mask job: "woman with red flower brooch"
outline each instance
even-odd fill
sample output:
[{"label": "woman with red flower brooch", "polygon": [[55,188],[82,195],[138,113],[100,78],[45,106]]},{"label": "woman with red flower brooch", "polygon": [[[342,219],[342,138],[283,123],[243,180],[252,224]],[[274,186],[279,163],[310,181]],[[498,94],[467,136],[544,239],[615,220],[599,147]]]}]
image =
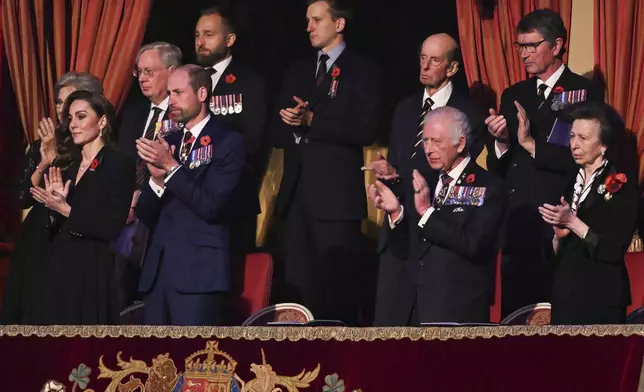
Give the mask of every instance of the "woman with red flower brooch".
[{"label": "woman with red flower brooch", "polygon": [[554,235],[555,268],[552,295],[552,324],[616,324],[625,322],[627,306],[630,302],[630,285],[624,261],[624,256],[631,242],[635,228],[639,195],[637,181],[618,171],[613,158],[615,142],[618,138],[617,132],[623,132],[611,108],[594,103],[582,103],[572,107],[568,117],[572,120],[570,143],[572,155],[579,168],[567,198],[562,197],[559,205],[545,204],[538,209],[544,221],[553,225]]},{"label": "woman with red flower brooch", "polygon": [[78,90],[69,95],[65,103],[62,117],[73,142],[72,160],[69,169],[63,173],[56,167],[51,168],[45,178],[45,188],[35,186],[30,189],[34,199],[48,209],[49,223],[45,229],[52,240],[51,247],[45,260],[46,277],[40,284],[40,301],[29,312],[24,321],[30,324],[112,324],[118,321],[119,311],[115,269],[115,256],[112,245],[125,225],[135,184],[135,165],[126,155],[112,148],[112,141],[114,109],[104,95],[83,90]]}]

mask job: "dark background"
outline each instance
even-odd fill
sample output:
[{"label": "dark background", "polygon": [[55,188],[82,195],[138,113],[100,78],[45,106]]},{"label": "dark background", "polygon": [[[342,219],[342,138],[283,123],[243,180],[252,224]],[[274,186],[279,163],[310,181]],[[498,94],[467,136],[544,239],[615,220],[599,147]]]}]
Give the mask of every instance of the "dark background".
[{"label": "dark background", "polygon": [[[155,0],[146,30],[143,44],[158,41],[166,41],[178,45],[183,52],[184,63],[194,63],[194,30],[200,10],[215,5],[231,6],[236,12],[240,27],[233,51],[236,61],[242,61],[265,76],[271,96],[277,93],[285,70],[291,61],[315,53],[311,47],[306,31],[306,0],[240,0],[224,1],[185,0],[179,3],[175,0]],[[456,6],[454,0],[357,0],[353,1],[354,19],[348,22],[347,41],[349,46],[374,60],[382,69],[382,80],[378,81],[383,87],[383,104],[379,140],[386,144],[391,114],[398,100],[420,89],[418,76],[419,68],[418,52],[423,40],[430,34],[442,32],[450,34],[458,41]],[[467,89],[464,73],[461,69],[455,81],[458,89]],[[129,96],[131,100],[143,99],[137,84],[133,83]]]}]

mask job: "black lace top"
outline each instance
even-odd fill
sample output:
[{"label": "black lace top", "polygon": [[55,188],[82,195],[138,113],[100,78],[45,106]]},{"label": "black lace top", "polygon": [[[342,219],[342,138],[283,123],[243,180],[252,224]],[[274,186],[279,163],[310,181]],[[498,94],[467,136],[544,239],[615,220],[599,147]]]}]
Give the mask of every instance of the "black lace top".
[{"label": "black lace top", "polygon": [[20,182],[20,194],[19,196],[21,208],[26,209],[32,207],[34,203],[34,201],[30,191],[32,185],[31,178],[41,160],[40,151],[41,140],[36,140],[29,148],[25,157],[26,160],[22,175]]}]

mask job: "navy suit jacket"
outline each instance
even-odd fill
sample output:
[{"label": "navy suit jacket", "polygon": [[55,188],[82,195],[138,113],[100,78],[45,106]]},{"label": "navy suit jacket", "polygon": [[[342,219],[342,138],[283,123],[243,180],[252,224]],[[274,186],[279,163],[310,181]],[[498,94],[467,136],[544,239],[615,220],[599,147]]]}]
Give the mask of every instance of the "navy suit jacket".
[{"label": "navy suit jacket", "polygon": [[[226,217],[226,211],[230,204],[232,194],[239,182],[246,165],[246,155],[242,136],[227,125],[216,120],[213,115],[196,139],[193,150],[202,147],[204,136],[210,137],[213,148],[213,155],[210,163],[189,169],[189,159],[167,182],[164,194],[159,198],[147,183],[143,188],[137,207],[137,217],[156,232],[145,258],[139,288],[142,292],[149,292],[152,288],[161,264],[174,279],[174,289],[184,293],[203,293],[230,290],[230,244],[229,221]],[[182,134],[177,133],[168,138],[168,142],[178,147]]]}]

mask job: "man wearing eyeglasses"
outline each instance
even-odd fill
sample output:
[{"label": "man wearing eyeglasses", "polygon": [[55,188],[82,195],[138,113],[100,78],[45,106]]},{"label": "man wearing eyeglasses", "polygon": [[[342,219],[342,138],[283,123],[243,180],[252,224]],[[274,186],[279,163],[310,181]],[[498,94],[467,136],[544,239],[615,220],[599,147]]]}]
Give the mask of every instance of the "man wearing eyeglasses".
[{"label": "man wearing eyeglasses", "polygon": [[[557,204],[565,189],[570,173],[576,170],[568,147],[547,141],[556,119],[560,118],[565,105],[585,100],[603,101],[602,95],[589,80],[572,72],[563,62],[567,33],[560,15],[549,9],[538,9],[523,17],[517,27],[517,38],[514,44],[527,72],[531,77],[510,87],[503,92],[499,114],[491,108],[486,123],[494,139],[494,146],[489,146],[488,169],[497,171],[505,180],[509,194],[504,225],[500,238],[500,246],[503,252],[502,267],[502,279],[503,295],[502,312],[504,316],[526,305],[549,301],[552,274],[550,244],[553,235],[552,228],[540,219],[537,208],[544,203]],[[517,114],[520,109],[525,110],[530,123],[528,135],[517,133],[518,123]]]},{"label": "man wearing eyeglasses", "polygon": [[136,288],[140,266],[149,232],[146,227],[136,219],[135,209],[140,193],[140,188],[149,178],[149,174],[146,164],[137,156],[135,140],[142,137],[149,139],[154,137],[157,122],[169,119],[169,113],[168,109],[169,99],[167,84],[170,73],[177,67],[181,65],[182,57],[182,51],[176,46],[166,42],[155,42],[142,46],[136,57],[133,76],[137,78],[142,94],[147,98],[140,103],[126,105],[120,120],[117,143],[119,149],[137,160],[136,174],[137,178],[137,188],[134,192],[126,226],[117,242],[118,253],[122,256],[117,259],[116,271],[119,276],[121,298],[123,307],[129,305],[135,297]]}]

